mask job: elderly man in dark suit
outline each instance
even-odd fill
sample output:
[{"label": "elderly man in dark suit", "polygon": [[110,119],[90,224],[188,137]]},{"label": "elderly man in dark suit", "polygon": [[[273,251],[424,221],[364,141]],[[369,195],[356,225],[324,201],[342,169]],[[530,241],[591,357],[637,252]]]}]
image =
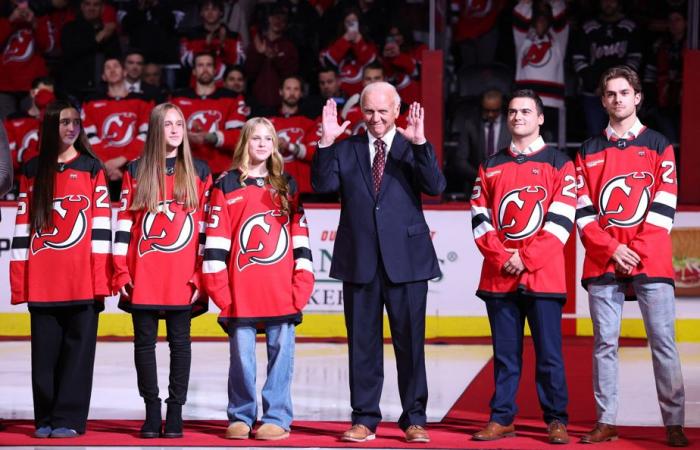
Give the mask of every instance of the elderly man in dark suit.
[{"label": "elderly man in dark suit", "polygon": [[497,90],[488,90],[482,94],[479,114],[472,114],[463,124],[458,140],[458,146],[452,157],[447,163],[447,168],[450,172],[452,182],[451,188],[470,195],[479,167],[486,158],[509,146],[511,138],[503,108],[504,99],[503,93]]},{"label": "elderly man in dark suit", "polygon": [[364,442],[375,438],[375,430],[382,418],[379,405],[383,381],[383,350],[382,319],[384,306],[387,310],[397,363],[399,391],[403,410],[398,422],[408,442],[430,442],[425,428],[428,393],[424,357],[425,319],[428,280],[441,274],[421,205],[421,194],[438,195],[444,190],[446,183],[431,145],[424,136],[424,110],[417,102],[410,105],[407,128],[403,129],[394,125],[399,114],[400,98],[394,87],[387,82],[376,82],[364,87],[360,101],[368,133],[334,143],[350,123],[338,124],[336,104],[330,98],[322,112],[322,134],[312,167],[312,186],[318,192],[341,192],[341,211],[330,275],[343,281],[344,309],[348,335],[352,418],[352,427],[343,434],[342,441]]}]

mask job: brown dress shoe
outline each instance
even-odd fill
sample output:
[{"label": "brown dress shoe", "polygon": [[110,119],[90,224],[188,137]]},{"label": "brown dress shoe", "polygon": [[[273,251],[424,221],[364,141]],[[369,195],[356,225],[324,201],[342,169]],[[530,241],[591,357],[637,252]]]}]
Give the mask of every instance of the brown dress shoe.
[{"label": "brown dress shoe", "polygon": [[430,442],[430,438],[427,431],[424,427],[417,425],[410,425],[405,431],[405,437],[407,442],[412,443],[426,443]]},{"label": "brown dress shoe", "polygon": [[237,421],[232,423],[227,427],[225,435],[225,439],[248,439],[251,430],[249,426],[245,423],[241,421]]},{"label": "brown dress shoe", "polygon": [[595,428],[588,433],[581,437],[580,442],[589,444],[594,443],[598,443],[602,442],[611,441],[618,439],[618,434],[616,426],[598,422],[595,427]]},{"label": "brown dress shoe", "polygon": [[686,447],[690,444],[688,440],[684,433],[682,426],[678,425],[673,426],[666,426],[667,440],[668,446],[675,447]]},{"label": "brown dress shoe", "polygon": [[548,424],[548,440],[550,444],[565,444],[569,443],[569,437],[567,432],[566,425],[558,420],[554,420]]},{"label": "brown dress shoe", "polygon": [[289,437],[290,433],[283,428],[277,425],[268,423],[265,423],[257,429],[255,433],[255,439],[260,440],[272,441],[285,439]]},{"label": "brown dress shoe", "polygon": [[364,425],[360,424],[356,424],[342,434],[341,440],[348,442],[364,442],[374,440],[376,436],[369,428]]},{"label": "brown dress shoe", "polygon": [[491,421],[487,425],[486,427],[472,436],[472,440],[483,441],[490,441],[499,439],[507,437],[511,437],[515,436],[515,432],[514,425],[512,424],[505,426],[499,424],[499,423]]}]

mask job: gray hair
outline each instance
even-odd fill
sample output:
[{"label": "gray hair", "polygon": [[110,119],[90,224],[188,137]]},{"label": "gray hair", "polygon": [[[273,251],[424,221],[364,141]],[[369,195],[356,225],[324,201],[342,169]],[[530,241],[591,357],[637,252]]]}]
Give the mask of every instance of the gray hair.
[{"label": "gray hair", "polygon": [[401,99],[395,87],[391,84],[387,82],[383,81],[377,81],[372,83],[371,83],[364,87],[360,95],[360,107],[364,106],[363,105],[363,101],[366,95],[371,92],[376,91],[385,90],[389,90],[393,93],[395,105],[395,107],[400,107],[401,103]]}]

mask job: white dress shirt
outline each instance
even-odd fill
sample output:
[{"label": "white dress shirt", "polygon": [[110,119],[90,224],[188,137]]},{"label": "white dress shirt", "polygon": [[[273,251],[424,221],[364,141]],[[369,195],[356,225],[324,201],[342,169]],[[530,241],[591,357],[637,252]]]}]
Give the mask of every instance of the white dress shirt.
[{"label": "white dress shirt", "polygon": [[511,152],[516,155],[528,155],[536,152],[540,150],[545,146],[545,141],[544,143],[542,136],[537,136],[539,137],[535,140],[527,147],[521,151],[517,149],[514,142],[512,140],[510,147]]},{"label": "white dress shirt", "polygon": [[[394,138],[396,133],[396,127],[392,125],[392,128],[381,138],[385,144],[385,158],[387,157],[391,147]],[[378,139],[368,132],[369,142],[369,148],[370,166],[372,166],[376,152],[374,143]]]},{"label": "white dress shirt", "polygon": [[638,117],[635,122],[630,129],[625,132],[620,137],[617,133],[609,123],[605,130],[605,133],[608,140],[612,140],[613,137],[617,139],[636,139],[644,128]]}]

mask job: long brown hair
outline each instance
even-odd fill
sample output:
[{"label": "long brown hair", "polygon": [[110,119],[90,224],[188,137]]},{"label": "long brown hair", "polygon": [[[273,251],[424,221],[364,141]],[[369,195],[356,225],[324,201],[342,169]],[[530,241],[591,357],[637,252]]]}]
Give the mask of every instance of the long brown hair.
[{"label": "long brown hair", "polygon": [[248,120],[243,126],[239,140],[234,151],[232,169],[236,169],[240,171],[240,181],[242,185],[248,177],[249,161],[250,160],[248,147],[252,132],[257,125],[261,125],[267,128],[271,134],[273,139],[273,149],[272,153],[265,163],[268,170],[267,180],[276,192],[280,207],[284,214],[290,214],[290,207],[288,198],[289,192],[289,184],[287,179],[283,173],[283,167],[284,163],[283,158],[279,152],[279,143],[276,131],[272,123],[267,119],[263,117],[255,117]]},{"label": "long brown hair", "polygon": [[187,136],[187,129],[183,113],[178,106],[170,103],[165,103],[157,106],[151,112],[147,137],[136,173],[137,188],[131,210],[146,210],[150,212],[158,212],[158,202],[166,200],[166,178],[167,174],[166,163],[166,141],[164,128],[165,118],[168,111],[175,109],[183,121],[183,140],[177,151],[174,175],[173,197],[175,201],[183,203],[186,209],[195,210],[199,203],[196,181],[197,174],[195,169]]},{"label": "long brown hair", "polygon": [[[46,108],[40,128],[39,141],[38,167],[33,189],[31,207],[29,212],[31,228],[35,231],[40,231],[53,228],[53,205],[55,184],[60,146],[59,126],[61,111],[68,109],[73,109],[79,112],[75,106],[63,99],[49,104]],[[93,152],[86,136],[81,122],[79,134],[73,146],[79,153],[88,155],[98,160]]]}]

